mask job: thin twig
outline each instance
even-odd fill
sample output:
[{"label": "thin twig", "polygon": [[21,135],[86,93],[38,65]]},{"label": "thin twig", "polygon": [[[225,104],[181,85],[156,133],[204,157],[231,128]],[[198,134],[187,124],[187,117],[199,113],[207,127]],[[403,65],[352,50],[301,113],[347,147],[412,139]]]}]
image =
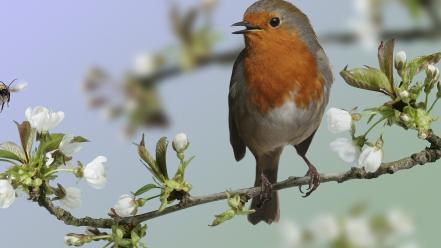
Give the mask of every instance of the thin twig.
[{"label": "thin twig", "polygon": [[[111,228],[115,223],[130,224],[136,224],[189,208],[196,206],[227,199],[227,195],[224,191],[219,193],[196,197],[189,197],[185,199],[180,203],[169,207],[162,211],[154,211],[132,217],[119,219],[96,219],[88,217],[82,218],[77,218],[73,216],[67,211],[59,207],[55,207],[49,199],[42,194],[38,201],[40,206],[46,208],[49,212],[67,225],[78,226],[88,226],[100,228]],[[422,165],[435,162],[441,158],[441,138],[437,136],[431,130],[426,139],[432,146],[418,153],[394,162],[387,163],[383,163],[379,169],[373,173],[369,173],[360,168],[353,168],[346,172],[337,174],[331,174],[321,175],[321,183],[332,182],[342,183],[350,180],[359,179],[373,179],[388,174],[393,174],[399,171],[410,169],[418,165]],[[309,184],[309,177],[292,177],[273,185],[273,190],[279,190],[291,188]],[[261,187],[255,187],[229,191],[232,196],[238,194],[250,199],[259,195],[261,191]]]}]

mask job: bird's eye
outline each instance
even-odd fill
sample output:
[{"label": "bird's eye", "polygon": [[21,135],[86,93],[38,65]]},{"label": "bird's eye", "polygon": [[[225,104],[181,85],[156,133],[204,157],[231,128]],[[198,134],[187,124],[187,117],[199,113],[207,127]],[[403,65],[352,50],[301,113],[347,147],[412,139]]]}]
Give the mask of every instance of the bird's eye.
[{"label": "bird's eye", "polygon": [[270,20],[269,24],[274,28],[278,27],[280,24],[281,23],[280,18],[276,17],[274,17]]}]

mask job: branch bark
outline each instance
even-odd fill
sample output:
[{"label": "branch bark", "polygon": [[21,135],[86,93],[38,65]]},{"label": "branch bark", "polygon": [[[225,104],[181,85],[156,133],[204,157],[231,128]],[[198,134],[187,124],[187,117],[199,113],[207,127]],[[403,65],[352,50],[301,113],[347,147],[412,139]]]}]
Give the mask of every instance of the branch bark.
[{"label": "branch bark", "polygon": [[[127,218],[118,218],[114,219],[110,218],[103,219],[87,217],[83,218],[77,218],[67,211],[59,207],[54,206],[52,202],[42,193],[38,200],[38,204],[46,209],[49,213],[65,223],[66,225],[77,226],[87,226],[99,228],[110,228],[115,224],[131,224],[135,225],[143,222],[179,211],[200,205],[227,199],[226,192],[217,193],[198,197],[189,196],[179,203],[173,206],[167,208],[161,212],[157,210]],[[423,150],[408,157],[389,163],[383,163],[379,169],[374,173],[367,173],[364,169],[358,168],[353,168],[343,173],[333,174],[325,174],[321,175],[321,183],[333,182],[342,183],[350,180],[361,179],[372,179],[389,174],[393,174],[399,171],[410,169],[418,165],[423,165],[437,161],[441,158],[441,138],[430,131],[426,140],[432,145]],[[277,183],[273,185],[273,190],[280,190],[307,185],[309,182],[309,177],[291,177],[286,180]],[[230,191],[231,195],[240,195],[250,199],[259,195],[261,191],[261,187],[254,187]]]}]

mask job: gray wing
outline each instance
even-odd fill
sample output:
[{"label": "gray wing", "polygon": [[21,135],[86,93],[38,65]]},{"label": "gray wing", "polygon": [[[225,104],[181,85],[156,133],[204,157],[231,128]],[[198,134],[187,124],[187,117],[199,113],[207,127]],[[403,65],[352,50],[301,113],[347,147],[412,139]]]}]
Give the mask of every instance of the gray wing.
[{"label": "gray wing", "polygon": [[237,106],[236,108],[235,103],[238,99],[236,98],[235,85],[237,82],[236,77],[237,79],[236,73],[241,73],[237,71],[242,69],[244,53],[244,49],[239,55],[234,64],[233,70],[230,82],[228,102],[229,108],[229,122],[230,142],[233,149],[236,161],[240,161],[245,155],[246,151],[246,147],[244,143],[239,134],[237,127],[235,118],[234,111],[237,111]]}]

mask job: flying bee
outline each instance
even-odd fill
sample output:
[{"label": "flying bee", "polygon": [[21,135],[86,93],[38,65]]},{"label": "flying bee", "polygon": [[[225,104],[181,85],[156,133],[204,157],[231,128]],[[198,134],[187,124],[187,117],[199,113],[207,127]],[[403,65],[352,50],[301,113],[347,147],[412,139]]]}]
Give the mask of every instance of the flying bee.
[{"label": "flying bee", "polygon": [[18,92],[22,90],[27,86],[26,83],[24,83],[11,87],[12,84],[18,80],[16,79],[15,79],[7,85],[1,81],[0,82],[0,105],[1,105],[0,109],[0,113],[2,112],[5,104],[9,107],[9,105],[11,93]]}]

